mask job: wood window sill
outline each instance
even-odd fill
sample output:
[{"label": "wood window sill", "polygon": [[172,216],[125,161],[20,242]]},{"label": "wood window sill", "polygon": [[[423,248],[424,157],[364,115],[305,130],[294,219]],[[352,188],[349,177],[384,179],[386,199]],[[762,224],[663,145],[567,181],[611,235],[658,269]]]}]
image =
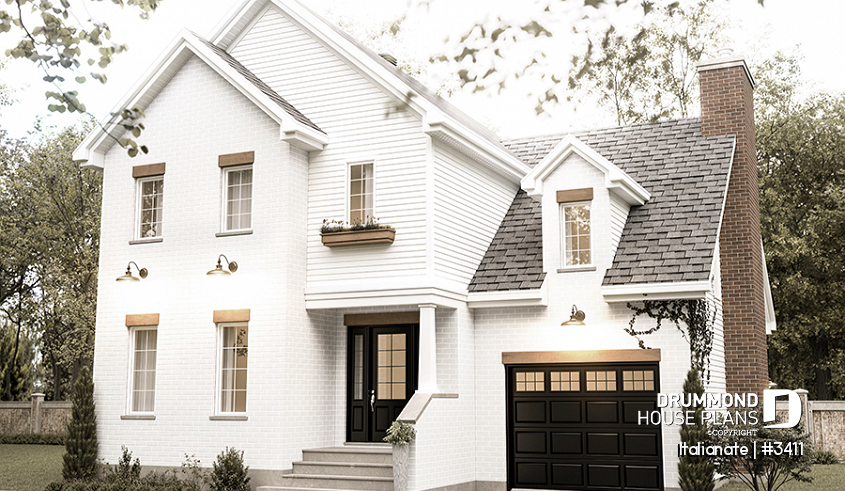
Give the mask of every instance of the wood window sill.
[{"label": "wood window sill", "polygon": [[157,416],[153,415],[121,415],[120,418],[122,420],[155,420]]}]

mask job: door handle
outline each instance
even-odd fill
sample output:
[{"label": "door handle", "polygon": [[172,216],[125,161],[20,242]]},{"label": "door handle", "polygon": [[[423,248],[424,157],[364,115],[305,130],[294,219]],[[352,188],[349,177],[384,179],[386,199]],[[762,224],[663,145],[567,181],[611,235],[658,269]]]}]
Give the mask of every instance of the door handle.
[{"label": "door handle", "polygon": [[375,392],[375,389],[371,389],[370,400],[370,408],[371,412],[374,412]]}]

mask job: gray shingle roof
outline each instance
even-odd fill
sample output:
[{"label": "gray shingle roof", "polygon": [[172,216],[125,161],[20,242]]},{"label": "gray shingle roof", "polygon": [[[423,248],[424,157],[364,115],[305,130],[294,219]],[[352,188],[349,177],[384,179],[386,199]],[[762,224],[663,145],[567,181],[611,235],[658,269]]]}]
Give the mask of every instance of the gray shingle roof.
[{"label": "gray shingle roof", "polygon": [[503,220],[470,284],[469,292],[540,289],[545,277],[543,270],[541,219],[541,208],[539,203],[528,196],[524,191],[520,190]]},{"label": "gray shingle roof", "polygon": [[322,129],[313,122],[282,97],[226,51],[201,37],[197,36],[198,38],[223,60],[227,63],[263,93],[276,103],[287,113],[297,121],[322,133],[324,133]]},{"label": "gray shingle roof", "polygon": [[[652,197],[646,204],[631,208],[612,266],[605,274],[603,285],[615,285],[708,280],[715,248],[722,205],[726,191],[734,143],[734,136],[707,138],[702,137],[699,119],[681,120],[581,132],[573,134],[628,174],[651,193]],[[532,244],[531,248],[511,248],[503,251],[500,245],[491,245],[470,285],[470,291],[500,291],[518,289],[513,282],[491,282],[490,278],[498,278],[505,267],[515,264],[492,261],[497,257],[523,253],[533,258],[542,258],[541,217],[538,209],[524,224],[524,233],[518,243]],[[557,135],[504,142],[506,146],[532,167],[542,160],[566,135]],[[518,194],[509,212],[526,207]],[[512,268],[506,270],[509,275],[519,277],[519,271]],[[495,237],[503,233],[504,222]]]}]

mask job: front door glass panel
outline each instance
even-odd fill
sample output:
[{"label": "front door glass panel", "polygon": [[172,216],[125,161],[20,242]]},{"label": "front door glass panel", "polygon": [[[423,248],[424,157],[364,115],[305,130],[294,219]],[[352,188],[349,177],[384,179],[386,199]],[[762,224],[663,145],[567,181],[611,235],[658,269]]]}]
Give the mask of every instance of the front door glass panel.
[{"label": "front door glass panel", "polygon": [[353,442],[380,442],[386,434],[386,430],[399,415],[417,388],[418,325],[397,325],[393,326],[349,327],[347,430],[347,440]]}]

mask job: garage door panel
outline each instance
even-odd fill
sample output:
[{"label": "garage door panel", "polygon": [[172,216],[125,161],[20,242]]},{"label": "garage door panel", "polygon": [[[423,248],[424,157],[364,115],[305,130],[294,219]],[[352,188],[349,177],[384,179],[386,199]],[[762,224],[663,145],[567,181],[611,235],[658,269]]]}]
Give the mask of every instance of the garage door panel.
[{"label": "garage door panel", "polygon": [[576,454],[580,454],[583,452],[582,445],[582,433],[578,432],[574,432],[570,433],[551,433],[551,454],[567,454],[571,455]]},{"label": "garage door panel", "polygon": [[619,455],[619,433],[587,433],[587,455]]},{"label": "garage door panel", "polygon": [[518,423],[546,423],[546,401],[522,401],[515,403],[515,421]]},{"label": "garage door panel", "polygon": [[582,423],[581,403],[580,401],[552,401],[550,403],[551,423]]},{"label": "garage door panel", "polygon": [[657,490],[660,486],[660,469],[656,466],[637,466],[629,465],[625,467],[625,483],[627,487],[634,488],[650,489]]},{"label": "garage door panel", "polygon": [[[508,365],[508,489],[521,488],[542,490],[603,491],[663,491],[662,439],[660,426],[639,425],[638,412],[656,411],[656,395],[659,391],[658,365],[653,363],[616,363]],[[516,375],[523,372],[522,381]],[[590,379],[586,372],[594,373]]]},{"label": "garage door panel", "polygon": [[516,483],[518,486],[525,485],[543,485],[547,484],[547,463],[529,462],[520,462],[516,464]]},{"label": "garage door panel", "polygon": [[598,402],[588,401],[586,404],[586,422],[591,423],[618,423],[618,402]]},{"label": "garage door panel", "polygon": [[515,441],[516,443],[516,453],[520,454],[527,453],[532,453],[545,454],[547,450],[546,440],[547,436],[547,432],[517,432]]},{"label": "garage door panel", "polygon": [[623,421],[627,424],[639,424],[639,414],[645,415],[649,414],[653,411],[657,410],[656,401],[651,402],[637,401],[625,401],[623,404]]},{"label": "garage door panel", "polygon": [[656,457],[659,455],[658,450],[658,436],[656,433],[644,434],[640,434],[626,433],[624,439],[624,450],[626,455],[637,456],[652,456]]},{"label": "garage door panel", "polygon": [[552,464],[552,484],[556,486],[584,486],[583,469],[583,465],[579,464]]},{"label": "garage door panel", "polygon": [[621,465],[588,465],[588,485],[592,487],[599,487],[597,486],[620,488],[622,484],[621,479]]}]

